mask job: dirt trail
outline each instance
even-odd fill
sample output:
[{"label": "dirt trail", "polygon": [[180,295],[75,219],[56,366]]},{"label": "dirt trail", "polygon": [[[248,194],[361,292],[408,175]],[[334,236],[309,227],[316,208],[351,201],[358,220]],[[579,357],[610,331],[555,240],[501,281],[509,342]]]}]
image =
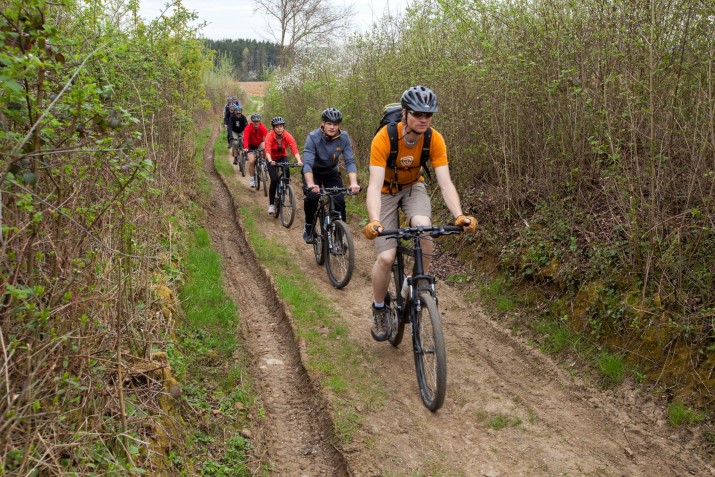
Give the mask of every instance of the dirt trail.
[{"label": "dirt trail", "polygon": [[[356,269],[350,284],[340,291],[330,287],[323,267],[316,266],[311,249],[301,241],[302,206],[290,230],[265,213],[267,199],[247,187],[248,179],[236,176],[227,180],[229,195],[212,172],[213,206],[212,232],[223,261],[230,289],[248,326],[244,337],[258,367],[260,388],[266,407],[267,422],[258,438],[276,465],[276,475],[434,476],[711,476],[715,471],[689,442],[681,441],[666,424],[664,408],[638,391],[608,392],[585,385],[528,344],[489,319],[480,309],[463,305],[459,292],[441,281],[438,286],[448,357],[448,391],[444,407],[434,415],[423,407],[417,389],[409,338],[398,349],[370,339],[367,307],[371,296],[369,274],[374,258],[373,244],[363,239],[356,227],[359,217],[350,218],[357,250]],[[274,296],[255,258],[247,250],[240,228],[233,219],[236,206],[259,204],[262,212],[254,218],[260,231],[287,249],[294,264],[324,292],[326,301],[336,307],[349,330],[349,339],[373,358],[363,365],[384,384],[388,401],[362,410],[363,423],[350,444],[338,453],[327,441],[328,409],[314,391],[299,361],[293,334],[280,306],[271,305]],[[507,425],[497,431],[488,422],[495,418],[505,418]],[[278,358],[283,364],[279,366],[269,364],[268,358]],[[282,375],[276,371],[296,370],[294,374]],[[311,429],[305,436],[297,430]],[[306,455],[305,449],[320,450]],[[215,160],[229,160],[228,154]]]},{"label": "dirt trail", "polygon": [[228,294],[237,299],[243,326],[243,340],[252,358],[254,376],[266,414],[258,431],[259,454],[266,452],[268,460],[275,464],[275,475],[296,476],[328,476],[347,475],[343,458],[330,442],[330,420],[318,393],[312,387],[301,362],[292,329],[270,279],[259,264],[247,243],[236,214],[237,204],[233,201],[230,183],[225,183],[216,172],[213,165],[213,144],[219,130],[215,130],[213,136],[204,153],[204,162],[212,193],[208,217],[208,225],[214,247],[220,252]]}]

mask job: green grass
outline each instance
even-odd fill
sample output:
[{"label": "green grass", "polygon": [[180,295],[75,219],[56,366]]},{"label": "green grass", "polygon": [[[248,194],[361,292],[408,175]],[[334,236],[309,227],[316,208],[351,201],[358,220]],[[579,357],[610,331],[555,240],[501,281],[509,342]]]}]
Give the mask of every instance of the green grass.
[{"label": "green grass", "polygon": [[669,424],[674,427],[682,425],[690,425],[700,423],[706,418],[705,414],[686,406],[685,404],[679,401],[673,401],[668,407],[667,412]]},{"label": "green grass", "polygon": [[[379,407],[386,399],[383,387],[369,371],[370,355],[348,339],[348,327],[311,279],[305,277],[291,261],[288,251],[260,232],[253,218],[263,211],[258,205],[240,209],[248,239],[262,264],[268,268],[275,280],[281,300],[288,305],[295,320],[298,334],[306,344],[307,360],[305,364],[311,375],[318,378],[321,385],[336,396],[333,401],[336,406],[334,420],[336,436],[342,443],[348,443],[361,424],[362,418],[358,409]],[[316,266],[316,273],[325,273],[324,268]]]},{"label": "green grass", "polygon": [[514,310],[517,306],[517,304],[509,290],[506,280],[500,276],[497,277],[480,285],[480,297],[482,301],[499,313],[504,313]]},{"label": "green grass", "polygon": [[228,159],[229,151],[226,146],[226,129],[222,127],[214,146],[215,167],[218,173],[226,177],[230,177],[236,174],[236,170]]},{"label": "green grass", "polygon": [[476,417],[481,421],[485,422],[490,429],[499,430],[509,427],[516,427],[522,425],[522,420],[517,416],[512,416],[502,413],[491,413],[482,410],[476,412]]},{"label": "green grass", "polygon": [[604,378],[606,385],[615,385],[622,382],[626,374],[627,367],[623,356],[606,352],[602,352],[596,359],[598,369]]},{"label": "green grass", "polygon": [[[248,359],[237,338],[238,327],[240,319],[236,306],[224,292],[222,268],[219,254],[212,248],[207,230],[194,224],[192,233],[186,233],[181,248],[183,281],[179,294],[184,317],[177,325],[177,341],[167,347],[167,355],[181,385],[184,398],[194,412],[186,413],[187,427],[201,430],[184,439],[188,447],[186,455],[173,454],[169,460],[177,469],[194,475],[217,475],[246,476],[251,475],[247,468],[248,456],[251,444],[240,435],[240,429],[251,426],[249,415],[255,406],[256,401],[247,369]],[[208,195],[211,189],[203,172],[203,150],[210,135],[209,130],[203,130],[196,134],[198,144],[195,161],[197,172],[199,193]],[[228,161],[216,161],[228,165]]]},{"label": "green grass", "polygon": [[[186,319],[178,328],[179,342],[169,355],[183,383],[184,397],[194,410],[199,411],[199,415],[194,417],[205,422],[194,423],[194,427],[215,430],[215,434],[196,434],[189,441],[191,458],[190,462],[204,475],[248,476],[247,458],[250,442],[239,435],[240,428],[249,424],[248,414],[255,401],[247,370],[247,359],[236,338],[239,318],[235,304],[224,294],[222,268],[219,255],[211,246],[207,230],[196,227],[185,258],[185,281],[179,293]],[[243,412],[235,412],[238,401]],[[218,410],[219,414],[213,415],[212,410]]]},{"label": "green grass", "polygon": [[570,332],[564,323],[559,321],[543,320],[538,322],[534,325],[534,329],[542,336],[542,340],[539,346],[541,350],[547,353],[558,353],[565,349],[574,347],[575,342],[579,339],[577,335]]}]

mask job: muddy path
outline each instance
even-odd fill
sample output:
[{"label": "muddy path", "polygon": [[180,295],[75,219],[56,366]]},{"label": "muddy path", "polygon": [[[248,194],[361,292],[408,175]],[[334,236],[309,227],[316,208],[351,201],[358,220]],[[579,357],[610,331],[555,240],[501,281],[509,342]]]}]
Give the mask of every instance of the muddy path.
[{"label": "muddy path", "polygon": [[[439,281],[438,286],[448,358],[448,391],[444,407],[434,415],[423,407],[418,393],[409,338],[398,348],[371,340],[369,329],[370,272],[374,258],[373,244],[362,238],[357,226],[360,217],[350,217],[357,251],[355,272],[349,286],[339,291],[330,286],[323,267],[316,266],[311,247],[302,243],[302,206],[291,229],[286,229],[265,213],[268,199],[248,188],[248,179],[236,175],[220,182],[207,156],[205,165],[213,186],[211,238],[222,256],[230,291],[245,321],[244,339],[256,365],[257,381],[266,410],[266,425],[261,426],[257,440],[275,465],[275,475],[433,476],[711,476],[715,471],[686,433],[678,433],[667,425],[664,405],[633,387],[607,391],[590,386],[485,315],[477,306],[464,304],[462,291]],[[376,405],[359,407],[362,421],[350,443],[335,449],[329,437],[331,393],[315,389],[300,362],[293,331],[282,307],[275,304],[272,282],[244,242],[240,217],[234,220],[236,207],[248,206],[261,211],[253,218],[263,234],[288,250],[291,262],[324,293],[325,299],[338,309],[352,343],[371,357],[362,365],[380,381],[387,398]],[[227,153],[215,161],[230,161]]]},{"label": "muddy path", "polygon": [[276,475],[295,476],[334,476],[347,475],[346,466],[341,454],[331,444],[331,425],[325,406],[310,381],[302,364],[291,326],[270,278],[263,269],[248,245],[236,214],[238,204],[233,200],[229,184],[221,178],[214,168],[213,145],[219,130],[215,130],[204,152],[205,171],[211,187],[211,196],[207,217],[212,243],[221,255],[227,292],[237,302],[242,324],[242,339],[252,359],[252,370],[265,414],[257,431],[258,458],[265,463],[270,462]]}]

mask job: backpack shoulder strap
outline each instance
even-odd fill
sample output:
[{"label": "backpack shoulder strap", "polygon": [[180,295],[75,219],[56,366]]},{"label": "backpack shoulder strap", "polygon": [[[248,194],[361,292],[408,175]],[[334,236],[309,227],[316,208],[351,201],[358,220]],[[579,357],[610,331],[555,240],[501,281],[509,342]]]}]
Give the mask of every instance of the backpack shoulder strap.
[{"label": "backpack shoulder strap", "polygon": [[432,128],[428,128],[424,134],[424,138],[420,161],[422,167],[427,176],[431,181],[432,177],[428,168],[428,164],[430,160],[430,148],[432,132]]},{"label": "backpack shoulder strap", "polygon": [[397,124],[393,122],[387,124],[387,131],[390,143],[390,152],[387,161],[387,168],[394,168],[396,163],[396,159],[398,151],[398,137]]}]

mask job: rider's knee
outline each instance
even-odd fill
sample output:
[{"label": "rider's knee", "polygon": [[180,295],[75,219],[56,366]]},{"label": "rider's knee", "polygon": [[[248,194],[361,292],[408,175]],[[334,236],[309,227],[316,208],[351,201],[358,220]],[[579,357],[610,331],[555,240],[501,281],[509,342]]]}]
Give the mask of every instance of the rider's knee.
[{"label": "rider's knee", "polygon": [[396,253],[396,249],[391,249],[382,252],[378,254],[377,259],[378,266],[384,269],[391,267],[391,266],[395,259]]}]

